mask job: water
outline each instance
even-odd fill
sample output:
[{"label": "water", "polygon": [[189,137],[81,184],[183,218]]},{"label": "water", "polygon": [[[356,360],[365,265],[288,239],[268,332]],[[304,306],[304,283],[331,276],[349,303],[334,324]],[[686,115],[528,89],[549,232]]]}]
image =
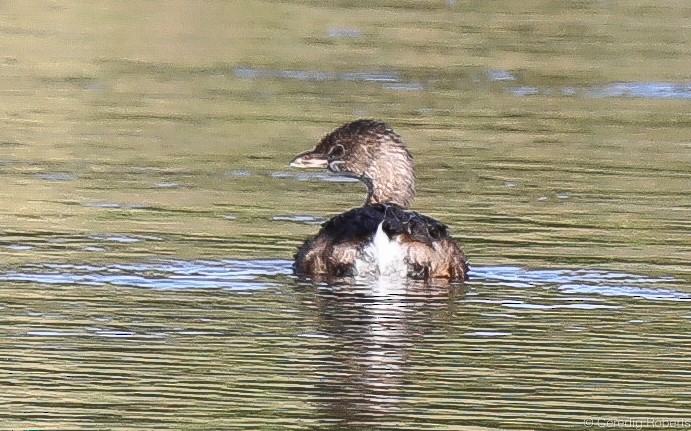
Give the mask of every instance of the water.
[{"label": "water", "polygon": [[436,290],[417,284],[374,289],[370,286],[315,286],[292,278],[290,260],[202,261],[164,260],[133,265],[115,264],[108,266],[59,264],[29,265],[0,277],[14,294],[3,293],[3,326],[13,348],[6,350],[6,407],[2,414],[3,422],[90,428],[95,422],[123,428],[152,424],[169,430],[185,426],[254,426],[265,421],[282,426],[406,429],[482,426],[491,427],[580,426],[589,419],[631,417],[663,420],[681,415],[688,395],[687,333],[673,329],[688,327],[691,317],[688,307],[691,297],[680,279],[591,270],[528,270],[517,267],[477,267],[468,286]]},{"label": "water", "polygon": [[[61,5],[29,1],[1,5],[0,116],[0,320],[0,422],[7,429],[489,429],[622,428],[628,423],[648,430],[690,427],[691,223],[690,34],[686,2],[648,3],[587,2],[526,4],[519,15],[512,2],[288,3],[234,2]],[[419,180],[415,209],[446,222],[471,259],[471,279],[464,285],[440,289],[421,284],[315,285],[292,276],[292,253],[325,219],[364,201],[362,185],[325,173],[290,170],[288,161],[338,124],[362,116],[386,120],[402,135],[414,156]]]}]

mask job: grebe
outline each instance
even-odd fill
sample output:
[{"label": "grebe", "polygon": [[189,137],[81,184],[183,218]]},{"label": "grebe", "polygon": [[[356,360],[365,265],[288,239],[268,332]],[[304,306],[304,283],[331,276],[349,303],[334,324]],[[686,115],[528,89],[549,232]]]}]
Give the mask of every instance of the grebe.
[{"label": "grebe", "polygon": [[367,188],[367,197],[364,205],[336,216],[325,222],[316,236],[304,242],[295,256],[294,271],[298,274],[315,278],[378,275],[397,275],[426,280],[433,279],[466,280],[468,272],[467,260],[463,252],[449,234],[445,225],[434,219],[408,209],[415,195],[415,179],[412,157],[397,134],[386,124],[372,120],[360,119],[337,128],[323,137],[313,150],[299,154],[290,163],[291,167],[327,169],[332,172],[360,179]]}]

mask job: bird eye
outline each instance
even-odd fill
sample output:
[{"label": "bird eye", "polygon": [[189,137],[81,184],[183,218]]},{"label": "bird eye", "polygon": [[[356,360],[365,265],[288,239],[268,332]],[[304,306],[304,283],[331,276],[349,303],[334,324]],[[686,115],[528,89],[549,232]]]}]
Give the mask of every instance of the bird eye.
[{"label": "bird eye", "polygon": [[329,150],[328,154],[330,158],[338,158],[342,157],[345,153],[345,148],[340,144],[336,144]]}]

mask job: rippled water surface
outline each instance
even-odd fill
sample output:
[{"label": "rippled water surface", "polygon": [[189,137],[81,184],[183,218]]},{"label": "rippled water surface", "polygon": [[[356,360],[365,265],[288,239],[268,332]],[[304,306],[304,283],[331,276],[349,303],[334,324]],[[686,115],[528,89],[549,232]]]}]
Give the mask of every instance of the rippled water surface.
[{"label": "rippled water surface", "polygon": [[[624,428],[683,429],[691,426],[691,193],[691,9],[686,2],[469,2],[162,2],[48,3],[31,1],[0,3],[0,179],[0,422],[6,429],[468,429]],[[471,277],[467,284],[441,288],[418,283],[314,284],[291,275],[294,248],[332,215],[361,204],[365,189],[356,182],[324,173],[291,170],[287,162],[333,127],[360,116],[385,120],[402,135],[415,158],[418,180],[415,209],[445,221],[471,258]]]}]

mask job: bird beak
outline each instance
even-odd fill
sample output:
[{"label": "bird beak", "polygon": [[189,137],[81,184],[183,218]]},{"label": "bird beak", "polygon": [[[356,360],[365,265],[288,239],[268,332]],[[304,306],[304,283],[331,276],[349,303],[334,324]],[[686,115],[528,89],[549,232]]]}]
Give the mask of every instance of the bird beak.
[{"label": "bird beak", "polygon": [[309,152],[302,153],[295,157],[289,164],[291,167],[300,168],[325,169],[328,167],[328,159],[326,155],[318,153],[311,151],[307,151]]}]

